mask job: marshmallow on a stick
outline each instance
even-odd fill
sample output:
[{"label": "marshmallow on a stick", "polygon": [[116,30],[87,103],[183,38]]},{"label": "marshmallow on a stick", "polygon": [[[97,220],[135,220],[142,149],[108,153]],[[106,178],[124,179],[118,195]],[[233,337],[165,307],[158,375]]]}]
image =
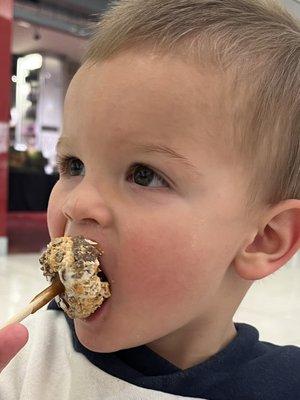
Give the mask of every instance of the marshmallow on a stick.
[{"label": "marshmallow on a stick", "polygon": [[55,299],[60,307],[63,309],[70,318],[86,318],[96,311],[107,298],[111,296],[110,290],[108,282],[101,280],[100,258],[103,253],[95,247],[96,243],[84,238],[83,236],[71,237],[66,236],[53,239],[48,245],[46,250],[40,258],[41,268],[46,278],[52,282],[57,274],[65,288],[64,292],[59,294]]}]

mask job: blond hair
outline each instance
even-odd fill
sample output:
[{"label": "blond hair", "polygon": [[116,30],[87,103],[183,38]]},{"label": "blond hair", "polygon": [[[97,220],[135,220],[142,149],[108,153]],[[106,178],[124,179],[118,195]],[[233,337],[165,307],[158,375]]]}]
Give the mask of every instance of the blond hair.
[{"label": "blond hair", "polygon": [[252,175],[249,181],[249,202],[259,201],[270,205],[286,199],[300,199],[300,28],[298,22],[274,1],[250,0],[123,0],[114,2],[111,7],[98,24],[85,57],[85,61],[94,62],[106,60],[124,50],[149,45],[156,51],[181,53],[199,62],[213,63],[223,71],[232,71],[235,77],[236,109],[234,113],[236,124],[233,140],[238,151]]}]

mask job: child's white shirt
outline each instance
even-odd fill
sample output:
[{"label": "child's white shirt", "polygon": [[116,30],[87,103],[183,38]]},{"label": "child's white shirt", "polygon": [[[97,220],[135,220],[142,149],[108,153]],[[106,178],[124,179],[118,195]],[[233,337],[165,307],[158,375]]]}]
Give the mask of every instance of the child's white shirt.
[{"label": "child's white shirt", "polygon": [[193,398],[173,395],[136,386],[108,374],[95,366],[82,354],[77,352],[73,349],[71,333],[63,313],[52,310],[44,310],[30,317],[25,324],[29,330],[29,340],[27,344],[0,374],[0,400],[7,400],[122,400],[172,400],[181,398],[187,400]]}]

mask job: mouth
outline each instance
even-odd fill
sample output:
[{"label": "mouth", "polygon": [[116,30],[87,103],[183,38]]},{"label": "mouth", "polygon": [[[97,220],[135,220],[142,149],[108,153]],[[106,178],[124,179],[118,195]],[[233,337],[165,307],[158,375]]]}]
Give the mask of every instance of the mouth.
[{"label": "mouth", "polygon": [[42,261],[45,269],[51,277],[54,273],[58,273],[62,282],[65,287],[65,291],[59,296],[57,300],[62,309],[66,312],[69,317],[73,319],[78,318],[84,318],[94,313],[111,295],[109,278],[102,261],[103,251],[98,243],[91,239],[87,239],[80,235],[75,236],[66,236],[54,239],[48,246]]},{"label": "mouth", "polygon": [[95,246],[99,252],[100,253],[100,257],[98,257],[99,265],[98,270],[99,268],[97,275],[99,278],[101,282],[106,283],[110,283],[110,281],[106,272],[106,270],[103,264],[103,260],[102,257],[104,253],[104,251],[99,247],[98,242]]},{"label": "mouth", "polygon": [[[93,320],[99,313],[102,309],[105,304],[108,300],[110,296],[110,293],[106,295],[102,293],[102,298],[103,296],[101,303],[89,314],[91,315],[80,317],[82,316],[72,316],[73,319],[78,318],[87,322]],[[70,308],[74,307],[74,303],[72,306],[69,303],[69,301],[79,301],[73,296],[69,297],[64,294],[66,293],[64,293],[59,296],[58,300],[60,305],[64,305],[65,309],[69,310],[69,312],[71,312]],[[106,275],[103,271],[102,269],[102,265],[100,265],[99,268],[99,273],[98,271],[97,276],[100,280],[102,288],[106,283],[110,287],[110,285],[109,281]],[[95,298],[99,296],[97,294],[97,296]]]},{"label": "mouth", "polygon": [[[102,303],[100,304],[98,308],[96,308],[94,312],[92,312],[89,316],[84,318],[79,319],[85,323],[91,323],[98,318],[101,313],[102,315],[104,311],[107,307],[107,303],[109,299],[107,296],[106,298],[104,298]],[[109,280],[107,276],[103,270],[103,264],[101,260],[99,260],[100,265],[99,266],[99,273],[98,271],[97,276],[100,280],[102,285],[103,284],[107,284],[106,283],[111,287]]]},{"label": "mouth", "polygon": [[103,271],[102,268],[98,273],[97,275],[101,281],[101,282],[105,283],[109,283],[109,281],[106,275]]}]

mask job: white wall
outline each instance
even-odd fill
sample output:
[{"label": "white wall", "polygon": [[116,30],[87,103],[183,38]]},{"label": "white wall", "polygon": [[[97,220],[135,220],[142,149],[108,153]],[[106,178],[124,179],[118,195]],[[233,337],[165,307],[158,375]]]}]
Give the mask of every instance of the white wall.
[{"label": "white wall", "polygon": [[300,2],[298,2],[295,0],[280,0],[285,6],[288,10],[288,11],[298,18],[300,19]]}]

